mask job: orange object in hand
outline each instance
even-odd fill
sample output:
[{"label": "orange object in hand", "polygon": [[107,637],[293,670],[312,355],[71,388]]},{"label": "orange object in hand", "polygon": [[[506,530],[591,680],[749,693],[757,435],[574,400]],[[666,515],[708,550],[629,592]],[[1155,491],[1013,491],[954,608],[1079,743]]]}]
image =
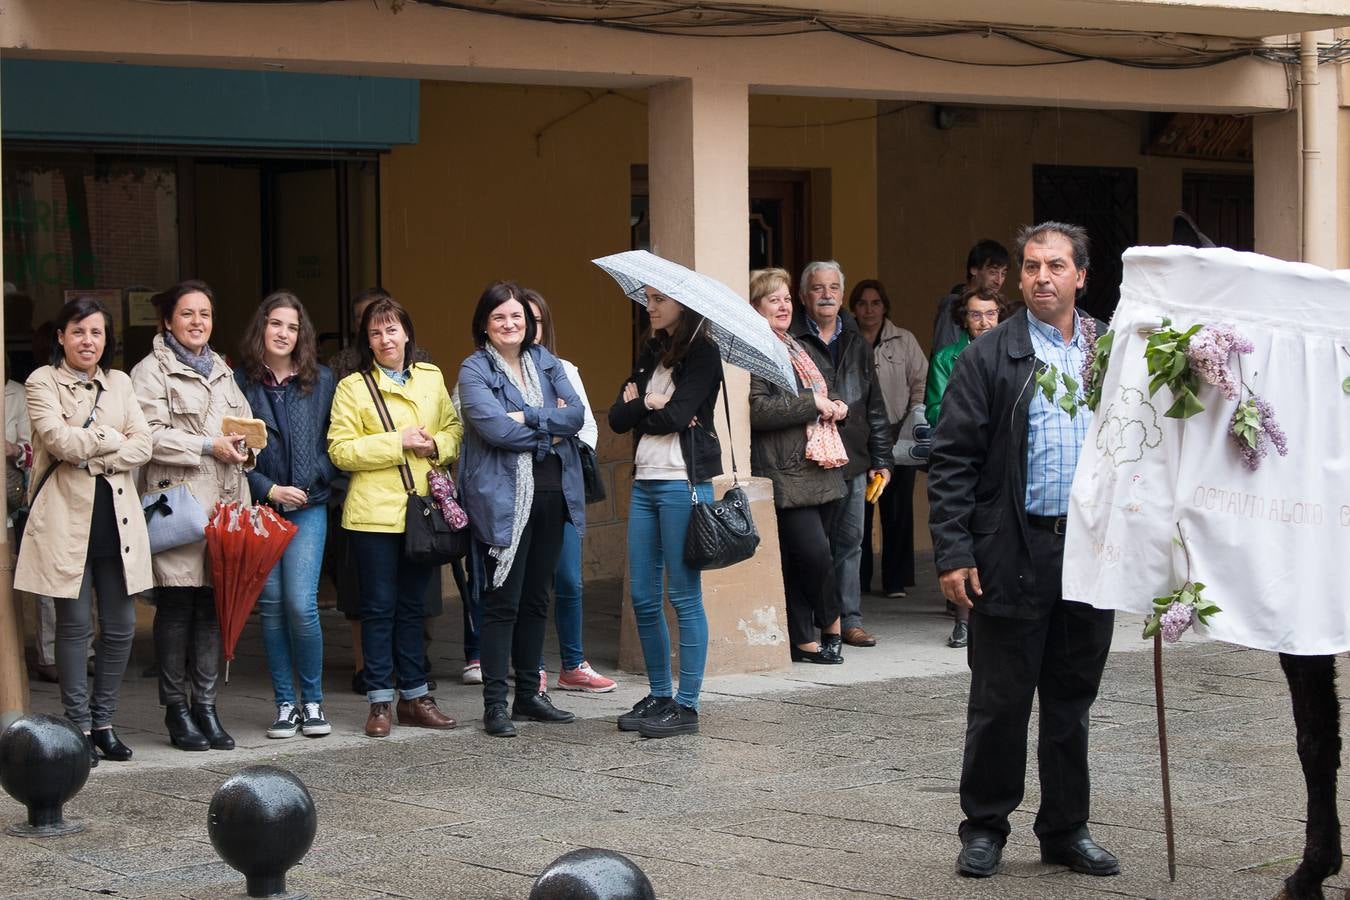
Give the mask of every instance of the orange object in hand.
[{"label": "orange object in hand", "polygon": [[874,504],[883,492],[885,485],[885,480],[881,472],[873,476],[868,485],[865,495],[866,502]]}]

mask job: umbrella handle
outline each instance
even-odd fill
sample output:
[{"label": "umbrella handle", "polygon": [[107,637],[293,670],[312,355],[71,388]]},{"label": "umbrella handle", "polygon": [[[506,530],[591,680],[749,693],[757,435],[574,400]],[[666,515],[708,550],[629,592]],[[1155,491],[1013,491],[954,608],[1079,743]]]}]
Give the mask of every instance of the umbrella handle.
[{"label": "umbrella handle", "polygon": [[226,684],[228,684],[230,675],[230,660],[227,659],[225,662],[225,676],[224,680]]}]

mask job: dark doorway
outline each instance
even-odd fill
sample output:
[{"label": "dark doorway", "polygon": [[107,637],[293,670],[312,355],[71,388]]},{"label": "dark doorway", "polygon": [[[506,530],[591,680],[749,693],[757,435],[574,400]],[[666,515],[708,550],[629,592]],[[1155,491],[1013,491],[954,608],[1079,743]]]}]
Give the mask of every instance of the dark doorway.
[{"label": "dark doorway", "polygon": [[1248,174],[1187,172],[1183,176],[1183,208],[1200,230],[1217,245],[1243,251],[1254,251],[1254,178]]},{"label": "dark doorway", "polygon": [[1137,169],[1131,168],[1035,165],[1033,169],[1034,218],[1036,222],[1052,220],[1081,225],[1087,229],[1091,243],[1089,270],[1084,295],[1079,302],[1080,307],[1104,321],[1109,319],[1118,303],[1123,251],[1138,242],[1138,210]]}]

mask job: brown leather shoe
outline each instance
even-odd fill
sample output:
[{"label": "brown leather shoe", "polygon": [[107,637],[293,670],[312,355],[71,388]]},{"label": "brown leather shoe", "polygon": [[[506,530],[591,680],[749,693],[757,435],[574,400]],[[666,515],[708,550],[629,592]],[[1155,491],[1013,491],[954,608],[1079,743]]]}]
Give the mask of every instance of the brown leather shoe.
[{"label": "brown leather shoe", "polygon": [[843,642],[852,646],[859,647],[871,647],[877,644],[876,638],[866,631],[861,627],[855,626],[853,627],[845,628],[842,633]]},{"label": "brown leather shoe", "polygon": [[411,700],[400,700],[397,705],[397,718],[400,725],[438,729],[449,729],[455,727],[456,721],[439,710],[432,696],[428,694]]},{"label": "brown leather shoe", "polygon": [[391,729],[390,702],[385,702],[371,703],[369,715],[365,728],[365,735],[372,737],[387,737]]}]

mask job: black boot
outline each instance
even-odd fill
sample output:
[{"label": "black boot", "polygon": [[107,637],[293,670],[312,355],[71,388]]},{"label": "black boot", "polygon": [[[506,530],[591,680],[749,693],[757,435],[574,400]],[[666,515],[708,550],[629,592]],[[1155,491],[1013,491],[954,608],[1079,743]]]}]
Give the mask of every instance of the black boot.
[{"label": "black boot", "polygon": [[165,722],[172,745],[180,749],[190,751],[204,751],[209,749],[210,744],[190,715],[187,704],[176,703],[166,706]]},{"label": "black boot", "polygon": [[120,740],[112,728],[105,728],[92,730],[90,739],[92,744],[101,751],[102,755],[111,761],[125,761],[131,759],[134,751]]},{"label": "black boot", "polygon": [[210,749],[223,750],[231,750],[235,748],[235,741],[223,728],[220,722],[214,705],[200,705],[194,704],[192,708],[192,717],[209,743]]}]

